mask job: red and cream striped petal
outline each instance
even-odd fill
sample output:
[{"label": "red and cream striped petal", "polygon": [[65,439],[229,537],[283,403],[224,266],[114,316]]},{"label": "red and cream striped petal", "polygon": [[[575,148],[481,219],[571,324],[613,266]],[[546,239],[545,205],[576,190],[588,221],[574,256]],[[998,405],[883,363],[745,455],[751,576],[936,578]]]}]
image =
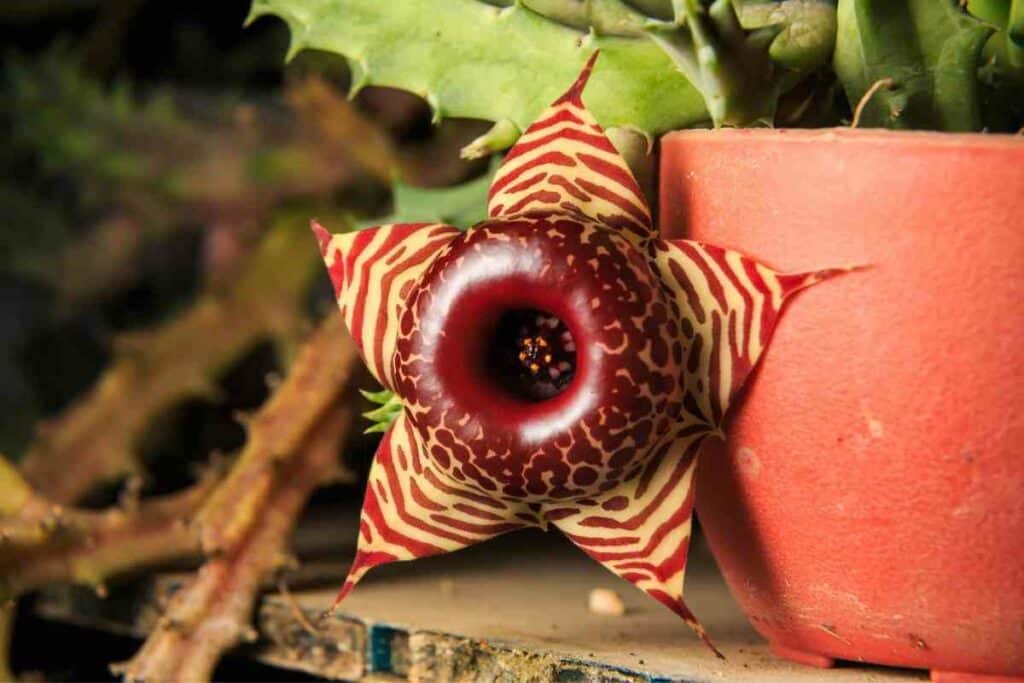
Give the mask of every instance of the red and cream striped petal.
[{"label": "red and cream striped petal", "polygon": [[701,625],[683,601],[683,587],[694,505],[694,478],[699,448],[709,432],[702,424],[682,424],[654,455],[651,461],[638,476],[598,498],[595,505],[585,506],[575,503],[546,507],[543,511],[546,517],[585,552],[615,574],[631,582],[677,614],[719,655]]},{"label": "red and cream striped petal", "polygon": [[532,212],[567,215],[596,222],[619,231],[637,241],[651,237],[654,233],[649,209],[639,186],[627,165],[583,103],[581,97],[597,56],[595,51],[574,85],[530,126],[508,153],[498,171],[490,189],[488,210],[490,218],[504,218]]},{"label": "red and cream striped petal", "polygon": [[687,345],[684,375],[684,410],[714,431],[719,429],[732,400],[742,386],[767,346],[787,298],[800,290],[848,269],[832,269],[800,274],[779,274],[766,266],[737,252],[689,240],[658,241],[655,262],[665,282],[676,294],[683,318],[682,332]]},{"label": "red and cream striped petal", "polygon": [[488,540],[506,532],[541,524],[525,505],[484,496],[455,483],[437,471],[419,442],[407,416],[403,413],[397,418],[383,438],[371,467],[361,515],[357,554],[335,603],[335,607],[371,568],[386,563],[410,560],[453,551]]},{"label": "red and cream striped petal", "polygon": [[408,290],[443,248],[461,232],[457,227],[434,223],[405,223],[386,225],[352,232],[332,234],[314,221],[312,225],[337,296],[337,301],[348,328],[374,377],[389,390],[394,390],[391,362],[398,333],[399,319]]}]

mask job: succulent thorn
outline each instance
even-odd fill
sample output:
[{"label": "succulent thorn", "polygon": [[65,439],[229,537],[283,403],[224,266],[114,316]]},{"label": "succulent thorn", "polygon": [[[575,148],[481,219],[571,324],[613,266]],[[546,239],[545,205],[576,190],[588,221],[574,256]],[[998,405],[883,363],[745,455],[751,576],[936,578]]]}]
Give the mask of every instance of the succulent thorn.
[{"label": "succulent thorn", "polygon": [[237,410],[233,412],[232,416],[235,422],[247,430],[251,428],[252,422],[254,418],[254,414],[250,411]]},{"label": "succulent thorn", "polygon": [[360,59],[350,58],[348,61],[351,74],[351,80],[347,95],[349,100],[354,100],[358,95],[369,83],[369,67],[365,59]]},{"label": "succulent thorn", "polygon": [[305,46],[304,37],[300,32],[297,27],[292,26],[291,39],[284,59],[285,63],[290,63]]},{"label": "succulent thorn", "polygon": [[282,379],[280,373],[271,371],[265,374],[264,381],[267,389],[272,392],[281,384]]},{"label": "succulent thorn", "polygon": [[431,91],[424,94],[423,96],[432,110],[431,124],[437,125],[443,120],[443,113],[438,95],[435,92]]},{"label": "succulent thorn", "polygon": [[521,131],[515,123],[508,119],[499,120],[484,134],[476,138],[460,150],[460,157],[464,159],[474,159],[481,158],[490,154],[504,150],[512,146],[521,135]]},{"label": "succulent thorn", "polygon": [[140,502],[142,489],[144,484],[144,478],[138,474],[132,474],[126,479],[118,497],[118,506],[125,512],[132,512],[137,510]]},{"label": "succulent thorn", "polygon": [[273,570],[277,572],[282,573],[290,571],[294,571],[300,568],[301,564],[298,558],[294,553],[282,551],[277,555],[274,563]]},{"label": "succulent thorn", "polygon": [[181,620],[166,616],[162,616],[157,623],[157,627],[163,630],[182,633],[185,631],[185,624]]},{"label": "succulent thorn", "polygon": [[294,596],[289,589],[287,583],[283,577],[279,577],[277,583],[278,591],[284,599],[297,623],[309,634],[314,636],[318,635],[320,631],[315,624],[310,621],[302,610]]}]

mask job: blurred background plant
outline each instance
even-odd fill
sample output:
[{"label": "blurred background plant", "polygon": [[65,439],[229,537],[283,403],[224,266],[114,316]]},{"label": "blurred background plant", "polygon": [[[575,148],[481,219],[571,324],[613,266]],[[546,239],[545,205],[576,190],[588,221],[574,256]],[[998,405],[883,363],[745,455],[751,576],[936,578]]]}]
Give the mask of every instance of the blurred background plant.
[{"label": "blurred background plant", "polygon": [[[181,562],[202,567],[123,675],[140,678],[209,678],[223,651],[249,637],[252,601],[269,580],[291,565],[288,538],[297,518],[317,488],[333,485],[321,499],[361,498],[359,489],[347,489],[371,455],[374,441],[349,428],[356,412],[368,406],[349,385],[367,386],[336,316],[325,316],[333,300],[307,221],[314,215],[337,229],[391,211],[390,185],[398,177],[417,187],[448,186],[488,171],[486,162],[463,162],[457,152],[486,127],[462,120],[432,127],[428,105],[399,91],[370,88],[349,100],[350,73],[343,59],[311,52],[283,67],[288,31],[280,23],[242,29],[249,2],[34,0],[4,3],[0,15],[3,44],[0,104],[3,224],[0,231],[0,414],[0,480],[0,600],[0,680],[26,673],[61,679],[111,677],[105,666],[125,654],[89,652],[90,646],[33,617],[30,599],[13,602],[54,581],[82,583],[105,595],[107,580],[149,566]],[[445,204],[446,193],[417,193],[421,205]],[[220,623],[216,638],[202,629]],[[54,658],[53,642],[67,643]]]}]

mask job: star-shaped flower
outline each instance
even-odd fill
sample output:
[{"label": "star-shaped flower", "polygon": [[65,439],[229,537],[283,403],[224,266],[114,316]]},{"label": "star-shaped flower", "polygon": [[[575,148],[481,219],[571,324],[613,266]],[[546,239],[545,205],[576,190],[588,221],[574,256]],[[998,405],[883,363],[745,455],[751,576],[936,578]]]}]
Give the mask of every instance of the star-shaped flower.
[{"label": "star-shaped flower", "polygon": [[736,252],[687,240],[659,240],[643,195],[630,171],[580,99],[596,57],[596,52],[571,88],[529,128],[505,158],[491,186],[487,219],[465,232],[444,224],[402,223],[333,236],[313,223],[346,322],[374,376],[401,399],[403,410],[385,434],[374,459],[363,505],[357,554],[338,601],[374,566],[453,551],[519,528],[554,525],[586,553],[681,616],[710,645],[706,635],[681,598],[694,502],[694,476],[699,448],[707,437],[720,434],[724,414],[765,348],[786,297],[836,271],[783,275]]}]

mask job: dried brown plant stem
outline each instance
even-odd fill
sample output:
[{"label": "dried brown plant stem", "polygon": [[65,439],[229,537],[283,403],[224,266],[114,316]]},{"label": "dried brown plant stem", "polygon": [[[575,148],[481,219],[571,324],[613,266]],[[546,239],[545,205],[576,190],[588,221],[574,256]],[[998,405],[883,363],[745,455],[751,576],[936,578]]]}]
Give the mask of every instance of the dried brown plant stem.
[{"label": "dried brown plant stem", "polygon": [[862,115],[867,105],[877,92],[884,88],[892,88],[894,82],[892,78],[884,78],[875,81],[859,100],[854,112],[850,127],[855,129],[859,126]]},{"label": "dried brown plant stem", "polygon": [[355,406],[348,388],[358,362],[357,350],[345,335],[340,316],[330,315],[297,356],[291,370],[268,403],[251,420],[249,441],[230,475],[205,505],[198,522],[202,530],[204,548],[213,553],[194,578],[173,597],[162,619],[133,659],[114,668],[128,680],[209,680],[222,653],[237,644],[256,637],[250,623],[254,604],[265,581],[287,562],[289,536],[312,491],[338,476],[338,448],[355,415]]},{"label": "dried brown plant stem", "polygon": [[302,313],[302,300],[319,265],[305,226],[291,217],[273,224],[248,260],[245,270],[228,291],[203,295],[190,309],[159,327],[124,338],[115,359],[91,390],[58,416],[41,426],[36,440],[21,464],[25,478],[42,494],[54,502],[69,503],[81,499],[94,485],[141,472],[135,453],[136,444],[157,415],[185,399],[214,395],[216,375],[263,339],[289,340],[297,336],[306,323]]},{"label": "dried brown plant stem", "polygon": [[347,152],[353,161],[377,179],[385,183],[390,183],[399,169],[398,155],[393,142],[383,130],[360,114],[351,102],[321,77],[310,75],[290,85],[285,94],[289,106],[302,117],[326,144],[333,145]]},{"label": "dried brown plant stem", "polygon": [[[216,374],[266,336],[275,339],[282,346],[292,343],[307,325],[300,312],[302,299],[319,264],[310,251],[305,217],[277,219],[248,258],[246,267],[230,289],[201,296],[195,306],[160,327],[124,340],[117,358],[89,393],[43,427],[22,464],[22,473],[0,457],[0,582],[0,595],[14,596],[52,582],[87,582],[100,589],[107,576],[182,557],[200,556],[198,533],[182,522],[194,516],[215,482],[209,474],[188,492],[162,500],[95,514],[64,510],[61,505],[79,501],[94,485],[132,473],[138,477],[135,444],[155,415],[179,401],[212,393]],[[0,616],[0,639],[9,638],[13,623],[13,608]],[[0,651],[0,668],[7,668],[6,653]]]},{"label": "dried brown plant stem", "polygon": [[0,681],[16,681],[13,672],[9,667],[11,640],[12,642],[14,619],[16,606],[15,602],[12,600],[0,604]]},{"label": "dried brown plant stem", "polygon": [[25,593],[53,583],[76,583],[89,585],[101,593],[106,580],[130,570],[162,564],[178,559],[198,556],[201,552],[198,536],[189,523],[215,488],[220,476],[212,467],[192,486],[180,492],[142,502],[129,509],[117,507],[97,512],[64,508],[29,490],[26,484],[16,481],[17,470],[5,461],[0,461],[0,480],[20,491],[21,507],[0,517],[0,601],[9,601]]},{"label": "dried brown plant stem", "polygon": [[309,433],[325,412],[339,401],[357,367],[358,352],[348,339],[340,316],[328,315],[298,354],[289,372],[263,407],[246,422],[248,434],[246,445],[227,479],[204,508],[198,519],[204,552],[216,554],[237,546],[248,532],[253,518],[265,507],[285,464],[299,453]]}]

